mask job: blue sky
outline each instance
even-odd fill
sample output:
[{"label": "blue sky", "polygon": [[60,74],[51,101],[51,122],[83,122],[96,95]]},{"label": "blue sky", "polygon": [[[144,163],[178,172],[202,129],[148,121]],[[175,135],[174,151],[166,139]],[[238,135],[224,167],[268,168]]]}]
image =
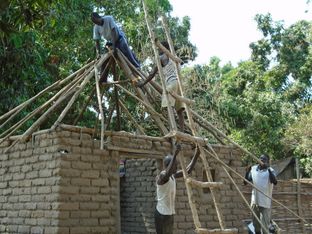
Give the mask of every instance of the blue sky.
[{"label": "blue sky", "polygon": [[191,19],[191,25],[190,38],[191,42],[197,46],[199,55],[195,62],[198,64],[206,64],[212,56],[216,56],[220,58],[223,65],[230,60],[234,66],[241,60],[245,60],[249,58],[251,52],[249,48],[250,43],[259,39],[261,35],[254,20],[255,15],[259,13],[263,14],[270,13],[274,21],[284,21],[285,25],[288,26],[302,19],[308,20],[312,20],[312,3],[306,4],[307,0],[169,0],[173,7],[172,15],[182,17],[188,15]]}]

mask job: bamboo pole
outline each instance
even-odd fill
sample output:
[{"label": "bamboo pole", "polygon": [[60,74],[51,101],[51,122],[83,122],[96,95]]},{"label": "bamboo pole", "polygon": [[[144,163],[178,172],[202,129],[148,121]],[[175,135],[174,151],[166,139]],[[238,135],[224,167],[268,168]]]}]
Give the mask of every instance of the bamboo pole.
[{"label": "bamboo pole", "polygon": [[128,117],[134,124],[138,129],[141,134],[146,135],[143,128],[141,127],[133,117],[124,104],[121,100],[118,100],[121,107],[124,111]]},{"label": "bamboo pole", "polygon": [[247,150],[242,147],[238,144],[232,140],[219,130],[206,120],[203,118],[198,114],[195,111],[191,110],[191,112],[192,114],[206,125],[207,125],[208,128],[211,128],[211,131],[215,131],[217,134],[221,136],[227,140],[242,151],[243,152],[251,156],[257,163],[262,164],[262,162],[253,154]]},{"label": "bamboo pole", "polygon": [[107,121],[105,125],[105,129],[108,129],[109,125],[110,125],[113,112],[115,108],[114,107],[113,105],[110,109],[108,116]]},{"label": "bamboo pole", "polygon": [[[204,149],[205,151],[222,165],[229,170],[245,181],[254,188],[258,191],[262,193],[264,196],[269,197],[265,194],[258,188],[253,184],[247,180],[237,172],[229,166],[227,165],[220,159],[210,152],[205,149]],[[291,210],[287,207],[275,199],[273,198],[270,199],[275,202],[277,204],[284,208],[299,219],[306,223],[308,222],[303,218],[299,216],[293,211]]]},{"label": "bamboo pole", "polygon": [[94,73],[94,71],[93,69],[85,78],[73,95],[65,108],[60,115],[51,128],[53,130],[59,125],[71,107],[75,101],[82,91],[86,84],[90,81],[91,77],[93,77]]},{"label": "bamboo pole", "polygon": [[[298,214],[300,216],[302,216],[303,212],[302,213],[301,198],[301,185],[300,178],[299,161],[297,157],[296,158],[296,169],[297,185],[297,198]],[[301,221],[302,228],[303,234],[307,233],[306,232],[305,227],[303,222]]]},{"label": "bamboo pole", "polygon": [[[133,81],[134,80],[136,79],[130,69],[127,65],[121,54],[121,53],[117,48],[118,59],[116,60],[119,65],[123,70],[128,78]],[[151,113],[151,117],[153,118],[155,122],[158,126],[163,134],[167,134],[168,133],[168,129],[164,126],[163,122],[161,121],[159,117]],[[142,100],[148,104],[151,105],[145,96],[143,92],[139,88],[135,87],[135,89],[137,92],[137,93]]]},{"label": "bamboo pole", "polygon": [[34,116],[44,110],[49,104],[53,102],[62,95],[63,95],[67,92],[66,91],[70,90],[76,86],[81,79],[83,77],[77,77],[68,84],[65,86],[56,94],[49,100],[33,111],[27,115],[17,123],[0,135],[0,138],[9,132],[11,132],[3,138],[1,142],[8,138],[9,137],[15,132],[26,122]]},{"label": "bamboo pole", "polygon": [[146,108],[148,113],[149,112],[151,114],[156,115],[161,119],[165,121],[167,120],[160,114],[153,109],[153,107],[148,104],[141,99],[136,96],[129,91],[125,88],[119,85],[115,85],[117,86],[125,92],[130,96],[134,98],[144,105]]},{"label": "bamboo pole", "polygon": [[148,17],[147,8],[145,4],[145,1],[144,0],[142,1],[143,5],[143,8],[145,16],[145,19],[149,34],[150,38],[152,42],[152,46],[154,53],[155,59],[156,57],[156,62],[158,70],[158,74],[159,74],[162,86],[164,98],[167,100],[167,109],[170,126],[170,130],[173,130],[177,128],[176,126],[175,119],[173,113],[172,107],[170,105],[168,95],[168,91],[166,87],[165,79],[167,79],[164,76],[163,70],[160,59],[155,43],[155,36],[149,21]]},{"label": "bamboo pole", "polygon": [[79,114],[76,118],[73,123],[73,125],[76,125],[79,120],[82,116],[90,102],[95,92],[96,88],[97,87],[93,87],[93,88],[90,93],[84,105],[81,109],[80,113]]},{"label": "bamboo pole", "polygon": [[[43,90],[41,91],[33,97],[24,102],[11,110],[0,117],[0,121],[12,115],[12,113],[16,111],[20,111],[27,106],[33,102],[33,101],[47,92],[54,89],[54,88],[62,85],[65,83],[78,73],[94,63],[94,61],[92,61],[84,66],[84,67],[78,70],[69,76],[62,80],[59,80],[54,83]],[[0,130],[2,126],[3,125],[1,125]]]},{"label": "bamboo pole", "polygon": [[60,103],[67,99],[69,96],[73,94],[75,90],[73,89],[65,95],[63,96],[57,101],[42,115],[41,116],[25,133],[17,138],[11,145],[11,146],[6,149],[4,153],[7,153],[14,145],[20,141],[20,142],[24,142],[28,140],[29,136],[39,127],[42,122],[46,119],[48,115],[58,107]]},{"label": "bamboo pole", "polygon": [[[114,88],[114,92],[115,102],[116,108],[115,106],[117,117],[117,131],[120,131],[121,127],[121,123],[120,112],[119,101],[118,88],[115,84]],[[112,71],[113,69],[113,75],[114,81],[115,81],[119,80],[119,76],[117,80],[117,78],[115,66],[116,64],[115,62]]]},{"label": "bamboo pole", "polygon": [[155,38],[155,43],[158,48],[163,52],[171,59],[175,62],[181,64],[183,62],[182,59],[178,58],[180,57],[175,56],[168,50],[159,42],[158,38]]},{"label": "bamboo pole", "polygon": [[101,124],[101,136],[100,149],[103,150],[104,148],[104,116],[102,100],[100,92],[99,82],[98,71],[96,65],[94,68],[95,72],[96,90],[98,103],[100,112]]}]

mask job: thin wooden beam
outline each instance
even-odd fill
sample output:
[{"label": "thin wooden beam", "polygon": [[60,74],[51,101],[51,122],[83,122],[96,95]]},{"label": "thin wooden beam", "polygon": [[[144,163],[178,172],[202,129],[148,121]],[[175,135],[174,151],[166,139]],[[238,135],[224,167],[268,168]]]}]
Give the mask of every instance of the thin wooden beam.
[{"label": "thin wooden beam", "polygon": [[[41,91],[33,97],[24,102],[11,110],[0,117],[0,121],[8,117],[8,116],[12,116],[12,113],[21,111],[21,110],[33,102],[33,101],[47,92],[54,89],[55,88],[64,84],[65,83],[77,74],[90,66],[95,62],[93,61],[89,63],[64,79],[62,80],[57,81],[43,90]],[[0,129],[2,126],[1,124]],[[15,115],[14,113],[13,116]]]},{"label": "thin wooden beam", "polygon": [[104,114],[102,101],[102,97],[100,91],[99,83],[98,70],[96,66],[94,68],[95,72],[96,90],[98,103],[100,112],[101,124],[101,132],[100,149],[104,150]]},{"label": "thin wooden beam", "polygon": [[[116,60],[119,65],[123,70],[128,78],[133,81],[133,80],[137,79],[136,78],[133,74],[130,69],[127,65],[121,54],[122,54],[117,48],[118,59]],[[167,134],[168,132],[168,130],[158,116],[155,115],[151,113],[151,116],[154,120],[157,125],[160,129],[163,134]],[[151,105],[147,99],[142,91],[138,87],[134,87],[137,93],[142,100],[148,104]]]},{"label": "thin wooden beam", "polygon": [[142,126],[137,123],[137,122],[128,110],[124,104],[120,99],[119,102],[119,103],[121,107],[124,111],[128,117],[134,124],[141,134],[146,135],[143,128],[142,127]]}]

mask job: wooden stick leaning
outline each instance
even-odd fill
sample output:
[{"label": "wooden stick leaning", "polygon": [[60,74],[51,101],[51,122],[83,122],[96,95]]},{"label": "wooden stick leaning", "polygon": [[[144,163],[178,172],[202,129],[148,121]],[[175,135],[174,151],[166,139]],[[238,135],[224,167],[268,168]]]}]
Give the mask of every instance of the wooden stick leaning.
[{"label": "wooden stick leaning", "polygon": [[45,113],[29,128],[28,129],[25,133],[17,138],[11,145],[11,146],[6,149],[4,153],[7,153],[14,145],[20,141],[21,142],[26,142],[30,136],[40,125],[48,116],[48,115],[58,107],[60,103],[67,99],[69,97],[74,93],[75,89],[70,90],[72,91],[66,93],[66,95],[60,97]]},{"label": "wooden stick leaning", "polygon": [[125,105],[121,100],[118,100],[121,107],[124,111],[128,117],[134,124],[138,129],[140,133],[141,134],[146,135],[143,128],[142,127],[142,126],[137,123],[137,122],[128,110]]},{"label": "wooden stick leaning", "polygon": [[67,91],[72,89],[77,86],[78,82],[83,78],[79,76],[78,76],[68,84],[65,86],[56,94],[49,100],[33,111],[27,115],[17,123],[0,135],[0,138],[9,132],[11,132],[3,138],[1,142],[2,142],[9,137],[15,132],[26,122],[37,114],[44,110],[49,104],[53,102],[57,99],[62,95],[64,95]]},{"label": "wooden stick leaning", "polygon": [[[123,70],[128,78],[133,81],[133,80],[137,80],[136,79],[128,66],[123,58],[122,54],[117,48],[118,59],[116,59],[116,61]],[[168,132],[168,130],[158,116],[151,113],[151,116],[154,120],[157,125],[160,129],[163,134],[167,134]],[[134,87],[139,97],[145,102],[150,105],[151,105],[147,99],[142,91],[138,87]]]},{"label": "wooden stick leaning", "polygon": [[45,93],[55,88],[64,84],[65,83],[77,74],[94,63],[94,61],[93,61],[89,63],[64,79],[62,80],[57,81],[43,90],[41,91],[33,97],[24,102],[11,110],[0,117],[0,121],[8,117],[9,115],[10,117],[12,113],[16,111],[20,111],[20,108],[24,108],[30,104],[36,99],[41,96]]},{"label": "wooden stick leaning", "polygon": [[190,110],[192,114],[206,125],[209,130],[210,127],[210,129],[220,136],[227,140],[235,146],[241,150],[245,153],[252,157],[254,160],[260,164],[262,164],[262,162],[253,154],[244,148],[242,147],[238,144],[228,137],[223,133],[206,120],[199,115],[199,114],[192,110]]},{"label": "wooden stick leaning", "polygon": [[172,106],[171,108],[168,96],[168,90],[167,90],[165,81],[166,79],[164,76],[163,69],[161,64],[160,57],[157,50],[155,43],[155,36],[149,21],[148,17],[147,8],[145,4],[145,1],[142,1],[143,5],[144,12],[146,24],[148,29],[149,35],[152,42],[152,46],[154,53],[158,70],[158,74],[159,74],[163,90],[163,95],[165,99],[166,101],[167,99],[167,108],[169,121],[171,128],[170,130],[172,130],[176,129],[176,125],[175,120],[173,113]]},{"label": "wooden stick leaning", "polygon": [[[224,230],[225,226],[222,215],[221,216],[220,208],[217,202],[216,201],[216,195],[213,188],[212,190],[211,188],[211,196],[213,200],[217,215],[220,227]],[[162,15],[161,20],[163,28],[164,28],[168,43],[169,43],[170,49],[174,57],[175,56],[176,56],[172,40],[170,34],[164,15]],[[212,182],[212,177],[211,172],[210,172],[208,163],[204,157],[203,151],[203,147],[199,145],[198,145],[200,152],[200,156],[204,165],[204,166],[208,181]],[[186,104],[185,106],[185,110],[187,114],[188,119],[193,135],[196,136],[196,131],[194,127],[194,123],[192,115],[188,106]],[[177,79],[180,93],[183,98],[184,96],[181,79],[180,68],[178,63],[175,63],[175,66],[177,74]]]},{"label": "wooden stick leaning", "polygon": [[51,130],[54,130],[61,122],[73,104],[84,88],[85,86],[90,80],[94,75],[94,70],[88,74],[78,88],[75,92],[71,99],[68,103],[65,108],[60,115],[51,128]]},{"label": "wooden stick leaning", "polygon": [[130,96],[134,98],[144,105],[147,109],[147,113],[148,112],[151,114],[156,115],[164,121],[168,121],[164,118],[164,116],[155,111],[153,107],[148,104],[141,99],[136,96],[128,90],[125,88],[119,85],[115,85],[117,86],[125,92]]},{"label": "wooden stick leaning", "polygon": [[[119,103],[119,93],[118,86],[114,85],[116,86],[113,87],[114,89],[113,93],[114,91],[115,104],[115,108],[117,116],[117,125],[116,127],[119,132],[121,128],[121,119]],[[116,69],[116,63],[114,60],[114,63],[112,67],[112,69],[114,81],[116,81],[120,80],[118,76],[117,78]]]},{"label": "wooden stick leaning", "polygon": [[[261,192],[264,196],[269,197],[265,194],[258,188],[250,182],[247,180],[237,172],[233,169],[227,165],[220,159],[210,152],[205,149],[204,149],[207,153],[215,159],[222,165],[226,168],[231,171],[239,177],[245,181],[254,188],[260,192]],[[298,215],[293,211],[291,210],[287,207],[275,199],[273,198],[269,198],[273,201],[284,208],[299,219],[306,223],[308,222],[303,218]]]},{"label": "wooden stick leaning", "polygon": [[79,115],[76,118],[73,123],[73,125],[76,125],[77,123],[80,119],[85,111],[91,100],[96,90],[96,87],[93,87],[93,88],[88,96],[88,97],[80,111]]},{"label": "wooden stick leaning", "polygon": [[103,150],[104,148],[104,115],[103,108],[102,99],[100,91],[99,83],[98,70],[96,66],[94,68],[95,74],[96,88],[97,97],[99,109],[100,110],[101,128],[101,132],[100,149]]}]

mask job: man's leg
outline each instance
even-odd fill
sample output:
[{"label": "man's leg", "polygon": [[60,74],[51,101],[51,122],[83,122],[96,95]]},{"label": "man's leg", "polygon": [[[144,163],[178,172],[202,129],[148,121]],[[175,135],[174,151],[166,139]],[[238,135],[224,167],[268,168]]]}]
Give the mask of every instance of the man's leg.
[{"label": "man's leg", "polygon": [[[260,211],[261,215],[262,214],[261,218],[261,222],[266,229],[268,230],[270,225],[271,215],[271,209],[269,208],[259,207]],[[263,233],[266,234],[269,232],[264,232],[266,231],[262,229]]]},{"label": "man's leg", "polygon": [[155,209],[155,223],[156,233],[159,234],[164,234],[163,229],[164,224],[163,223],[163,218],[161,214],[156,210],[158,209]]},{"label": "man's leg", "polygon": [[166,218],[166,220],[164,224],[165,224],[164,227],[164,234],[172,234],[173,232],[173,228],[174,220],[173,215],[167,215]]},{"label": "man's leg", "polygon": [[[252,220],[255,231],[256,234],[261,234],[261,226],[260,224],[254,215],[252,213]],[[252,205],[252,209],[258,218],[260,219],[260,211],[258,206],[254,205]]]},{"label": "man's leg", "polygon": [[172,234],[173,232],[173,224],[174,222],[173,215],[163,215],[158,212],[156,208],[155,210],[155,223],[156,233],[159,234]]},{"label": "man's leg", "polygon": [[117,46],[127,58],[136,68],[139,68],[140,66],[140,64],[138,60],[132,50],[130,50],[130,49],[127,42],[125,38],[122,38],[117,45]]}]

